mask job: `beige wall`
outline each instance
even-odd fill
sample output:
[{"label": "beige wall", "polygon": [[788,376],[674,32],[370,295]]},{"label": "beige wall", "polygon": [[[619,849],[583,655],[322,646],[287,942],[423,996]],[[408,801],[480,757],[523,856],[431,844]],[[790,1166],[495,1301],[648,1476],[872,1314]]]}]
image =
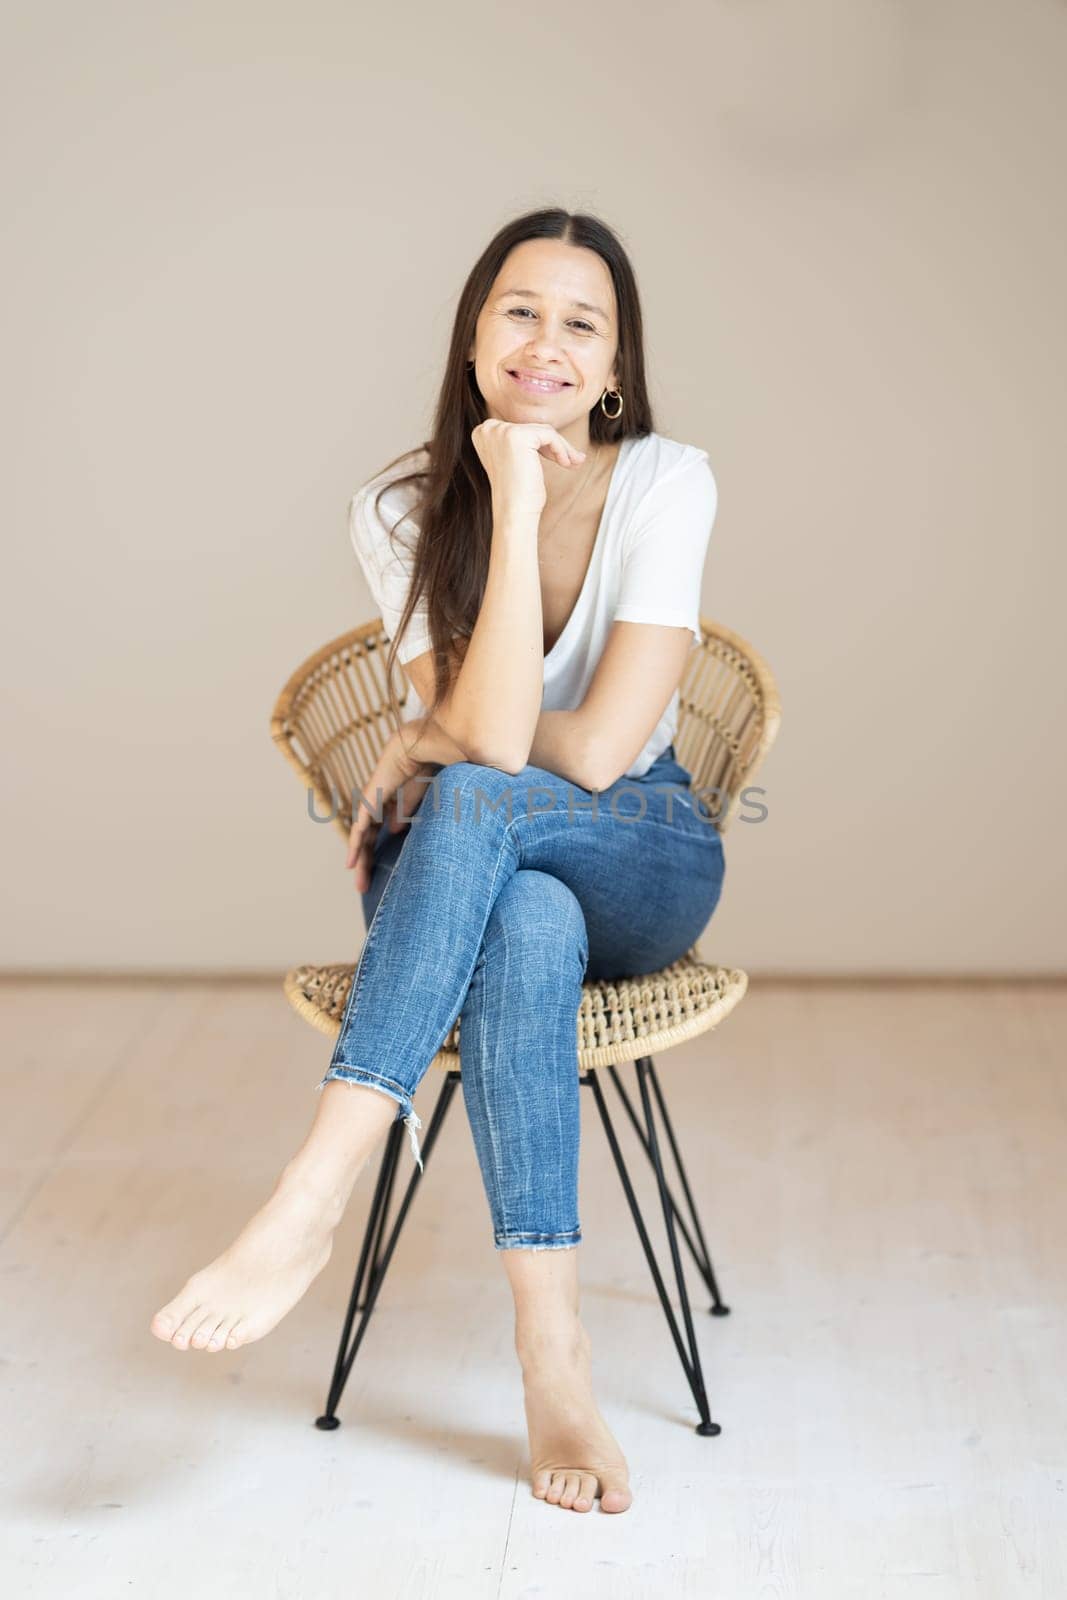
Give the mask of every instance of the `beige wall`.
[{"label": "beige wall", "polygon": [[770,816],[727,835],[727,891],[702,944],[715,957],[765,973],[1049,972],[1066,966],[1063,730],[1065,253],[1066,7],[1051,0],[820,0],[638,4],[365,8],[343,3],[33,6],[3,8],[6,613],[5,924],[0,962],[9,969],[274,970],[304,959],[353,959],[364,932],[340,837],[305,820],[303,795],[267,735],[274,694],[304,655],[372,612],[344,527],[354,485],[426,432],[455,297],[472,260],[501,221],[546,202],[594,209],[623,234],[642,284],[658,430],[708,448],[721,494],[702,605],[758,645],[778,674],[786,717],[762,777]]}]

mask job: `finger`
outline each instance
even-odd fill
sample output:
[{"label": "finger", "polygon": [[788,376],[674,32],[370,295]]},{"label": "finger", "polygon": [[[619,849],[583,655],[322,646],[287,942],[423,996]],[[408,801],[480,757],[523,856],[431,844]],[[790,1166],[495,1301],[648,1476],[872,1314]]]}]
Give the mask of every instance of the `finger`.
[{"label": "finger", "polygon": [[538,452],[543,453],[547,448],[564,465],[575,464],[584,459],[586,452],[574,446],[556,429],[549,424],[527,424],[504,425],[531,432],[538,441]]},{"label": "finger", "polygon": [[540,449],[539,453],[544,454],[549,451],[563,466],[578,466],[585,458],[586,452],[573,446],[561,436],[557,435],[555,439],[549,439]]},{"label": "finger", "polygon": [[359,893],[364,894],[369,890],[373,873],[374,857],[374,846],[372,840],[367,839],[362,847],[357,865],[356,880],[356,886]]},{"label": "finger", "polygon": [[346,859],[346,868],[351,868],[354,864],[363,839],[366,832],[369,814],[360,806],[353,822],[349,835]]}]

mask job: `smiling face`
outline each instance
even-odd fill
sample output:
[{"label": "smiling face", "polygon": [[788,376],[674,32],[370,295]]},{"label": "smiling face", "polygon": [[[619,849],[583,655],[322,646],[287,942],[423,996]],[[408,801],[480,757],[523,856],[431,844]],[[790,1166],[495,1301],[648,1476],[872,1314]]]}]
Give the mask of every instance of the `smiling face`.
[{"label": "smiling face", "polygon": [[467,354],[476,361],[474,372],[489,417],[514,422],[547,421],[580,449],[588,446],[588,416],[606,389],[616,389],[617,309],[611,275],[597,252],[554,239],[532,239],[515,246],[503,263],[477,319],[474,344]]}]

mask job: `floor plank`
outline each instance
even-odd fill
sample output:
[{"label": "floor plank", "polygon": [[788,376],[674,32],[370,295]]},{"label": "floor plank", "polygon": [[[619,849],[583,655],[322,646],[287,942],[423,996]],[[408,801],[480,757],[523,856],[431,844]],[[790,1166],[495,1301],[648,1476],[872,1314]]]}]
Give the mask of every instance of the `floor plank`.
[{"label": "floor plank", "polygon": [[[298,1022],[276,987],[253,982],[0,985],[7,1071],[0,1141],[4,1515],[0,1583],[19,1596],[211,1595],[320,1597],[364,1592],[432,1597],[809,1596],[814,1600],[995,1600],[1061,1594],[1067,1581],[1064,1124],[1067,990],[1057,985],[766,985],[754,978],[743,1006],[717,1031],[658,1060],[730,1317],[715,1319],[689,1277],[717,1438],[695,1435],[696,1415],[589,1095],[583,1095],[582,1286],[601,1403],[631,1462],[636,1503],[625,1516],[568,1514],[531,1498],[510,1309],[460,1096],[456,1096],[345,1394],[337,1432],[316,1431],[374,1175],[363,1173],[326,1270],[274,1334],[245,1350],[211,1356],[164,1347],[146,1331],[150,1313],[237,1232],[310,1122],[330,1043]],[[616,1118],[657,1247],[664,1239],[652,1181],[621,1110]],[[425,1124],[441,1079],[435,1071],[416,1097]]]}]

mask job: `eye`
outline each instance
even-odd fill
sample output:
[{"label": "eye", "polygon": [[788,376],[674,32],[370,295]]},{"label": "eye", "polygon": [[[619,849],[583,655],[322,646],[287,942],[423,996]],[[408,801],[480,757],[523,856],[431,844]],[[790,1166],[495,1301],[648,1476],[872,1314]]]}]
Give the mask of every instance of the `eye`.
[{"label": "eye", "polygon": [[[594,334],[596,330],[588,323],[581,319],[572,319],[572,325],[577,326],[582,329]],[[524,307],[514,307],[509,308],[508,315],[525,311],[530,311],[532,308]]]}]

